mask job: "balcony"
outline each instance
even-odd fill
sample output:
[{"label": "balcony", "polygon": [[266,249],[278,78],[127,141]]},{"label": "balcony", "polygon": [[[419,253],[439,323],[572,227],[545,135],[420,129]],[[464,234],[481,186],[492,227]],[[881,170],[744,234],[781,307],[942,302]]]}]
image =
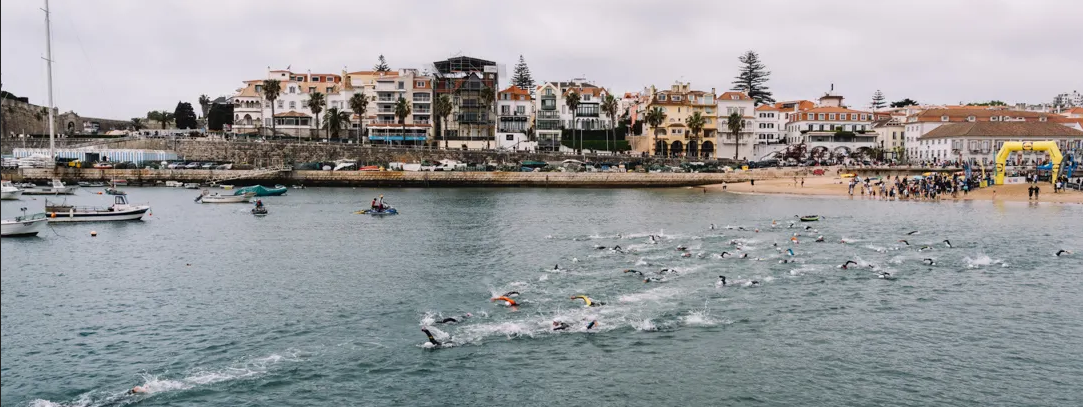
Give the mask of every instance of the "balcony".
[{"label": "balcony", "polygon": [[431,114],[431,109],[416,109],[416,108],[412,110],[414,114]]},{"label": "balcony", "polygon": [[490,124],[490,119],[489,115],[485,114],[463,113],[465,114],[460,114],[456,117],[457,121],[461,124]]}]

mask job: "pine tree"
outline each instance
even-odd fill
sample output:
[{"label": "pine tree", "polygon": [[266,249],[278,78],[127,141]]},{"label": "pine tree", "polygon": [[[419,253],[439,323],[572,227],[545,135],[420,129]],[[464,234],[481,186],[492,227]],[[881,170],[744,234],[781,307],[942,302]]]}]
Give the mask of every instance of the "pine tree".
[{"label": "pine tree", "polygon": [[173,120],[175,121],[177,129],[194,129],[198,128],[197,116],[191,104],[187,102],[178,102],[178,103],[173,114]]},{"label": "pine tree", "polygon": [[731,90],[743,92],[747,94],[754,100],[756,105],[771,103],[775,102],[769,89],[765,84],[768,80],[771,72],[767,71],[765,65],[761,63],[758,56],[755,52],[750,50],[738,58],[741,64],[740,73],[733,82],[734,86]]},{"label": "pine tree", "polygon": [[389,72],[390,70],[385,58],[381,53],[378,58],[378,64],[374,66],[373,70],[377,72]]},{"label": "pine tree", "polygon": [[535,90],[535,83],[532,77],[529,69],[522,55],[520,55],[519,61],[514,69],[514,74],[511,83],[520,88],[527,90],[533,94]]},{"label": "pine tree", "polygon": [[884,108],[886,105],[885,98],[883,94],[880,90],[876,90],[872,98],[871,106],[873,110],[878,110]]}]

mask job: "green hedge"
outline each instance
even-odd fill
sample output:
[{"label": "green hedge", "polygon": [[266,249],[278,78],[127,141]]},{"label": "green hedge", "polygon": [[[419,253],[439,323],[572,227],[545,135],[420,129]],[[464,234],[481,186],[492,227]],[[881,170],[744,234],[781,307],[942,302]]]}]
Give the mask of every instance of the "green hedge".
[{"label": "green hedge", "polygon": [[[606,142],[603,140],[594,140],[586,139],[582,141],[582,148],[585,150],[598,150],[607,151],[606,146]],[[629,142],[625,140],[616,140],[618,141],[609,140],[609,146],[612,151],[626,151],[630,150]],[[569,139],[562,139],[561,144],[566,147],[576,149],[580,147],[580,141],[576,139],[573,146],[573,141]]]}]

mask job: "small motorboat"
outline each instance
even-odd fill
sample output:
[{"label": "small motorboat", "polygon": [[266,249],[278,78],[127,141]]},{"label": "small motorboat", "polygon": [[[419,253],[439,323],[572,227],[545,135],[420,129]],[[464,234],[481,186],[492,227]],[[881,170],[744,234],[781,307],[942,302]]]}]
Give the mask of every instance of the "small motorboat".
[{"label": "small motorboat", "polygon": [[22,194],[24,192],[18,188],[10,181],[4,180],[2,183],[2,187],[0,187],[0,199],[5,200],[18,200]]},{"label": "small motorboat", "polygon": [[383,209],[365,209],[355,212],[355,214],[363,214],[376,216],[397,215],[398,213],[397,209],[386,205]]},{"label": "small motorboat", "polygon": [[48,224],[48,219],[45,213],[40,213],[28,215],[26,213],[27,208],[21,208],[23,215],[12,219],[3,219],[0,223],[0,236],[6,237],[31,236],[35,236]]},{"label": "small motorboat", "polygon": [[183,188],[188,189],[199,189],[200,187],[201,186],[197,183],[184,183],[183,186]]},{"label": "small motorboat", "polygon": [[73,195],[79,187],[77,186],[66,186],[58,179],[53,179],[50,187],[41,187],[23,190],[23,195]]},{"label": "small motorboat", "polygon": [[105,188],[105,193],[109,195],[126,195],[126,192],[123,191],[114,187],[108,187],[110,188]]},{"label": "small motorboat", "polygon": [[801,216],[800,219],[802,222],[806,222],[819,221],[820,219],[819,215],[808,215],[804,216]]},{"label": "small motorboat", "polygon": [[77,185],[81,187],[90,187],[90,182],[84,181],[80,181],[76,183],[78,184]]},{"label": "small motorboat", "polygon": [[106,185],[106,183],[102,182],[90,182],[88,186],[91,187],[105,187]]},{"label": "small motorboat", "polygon": [[104,221],[119,221],[140,220],[150,209],[150,205],[130,205],[127,199],[127,195],[115,195],[114,204],[107,207],[81,207],[69,205],[65,203],[57,204],[46,201],[45,214],[54,222],[81,222]]},{"label": "small motorboat", "polygon": [[297,189],[305,189],[305,186],[302,184],[295,184],[297,185],[293,185],[292,188]]},{"label": "small motorboat", "polygon": [[255,192],[249,192],[242,195],[220,195],[219,193],[209,194],[209,191],[205,190],[200,196],[196,198],[195,202],[202,203],[248,203],[255,196]]}]

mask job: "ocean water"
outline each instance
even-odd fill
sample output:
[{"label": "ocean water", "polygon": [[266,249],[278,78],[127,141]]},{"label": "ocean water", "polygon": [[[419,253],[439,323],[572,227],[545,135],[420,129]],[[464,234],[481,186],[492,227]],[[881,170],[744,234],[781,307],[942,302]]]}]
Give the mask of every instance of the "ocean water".
[{"label": "ocean water", "polygon": [[[143,223],[55,224],[39,238],[2,240],[0,396],[3,406],[453,406],[586,404],[590,405],[1077,406],[1083,402],[1083,210],[1080,205],[975,202],[918,203],[709,193],[693,189],[630,190],[498,189],[306,189],[263,199],[272,213],[263,219],[251,216],[246,205],[194,205],[195,190],[128,188],[132,200],[151,202],[154,211]],[[378,218],[351,213],[381,193],[402,212],[398,216]],[[43,201],[29,198],[2,204],[4,218],[16,215],[19,207],[41,208]],[[675,269],[660,282],[646,283],[628,268],[655,277],[662,268]],[[109,199],[83,192],[68,201],[91,204]],[[516,308],[489,299],[516,290]],[[446,346],[429,347],[420,327],[425,326]],[[587,295],[604,306],[586,308],[574,295]],[[820,222],[790,223],[805,214],[821,214]],[[457,324],[437,324],[442,318],[472,315]],[[124,392],[139,384],[148,394],[129,396]],[[551,331],[553,320],[569,324],[566,331]],[[1055,257],[1062,247],[1076,254]],[[877,278],[885,270],[894,280]]]}]

